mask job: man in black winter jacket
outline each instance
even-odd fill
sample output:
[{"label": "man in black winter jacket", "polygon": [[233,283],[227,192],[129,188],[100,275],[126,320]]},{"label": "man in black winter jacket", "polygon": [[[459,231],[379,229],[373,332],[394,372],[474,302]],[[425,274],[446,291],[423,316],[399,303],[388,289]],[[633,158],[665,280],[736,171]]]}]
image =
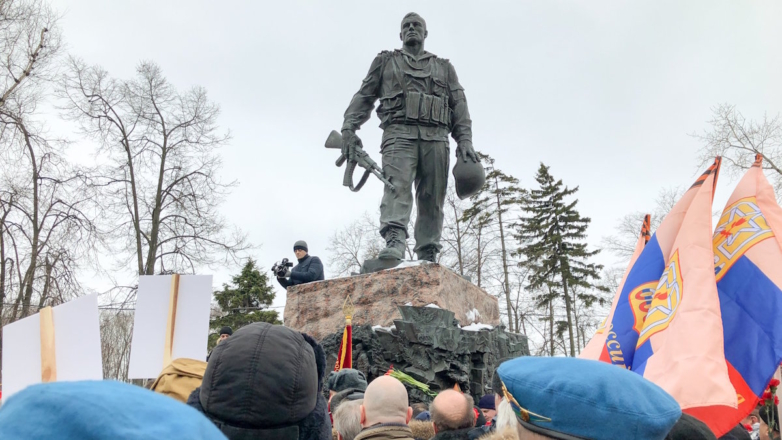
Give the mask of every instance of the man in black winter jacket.
[{"label": "man in black winter jacket", "polygon": [[327,403],[322,391],[326,368],[326,358],[322,346],[309,336],[279,325],[258,322],[247,325],[239,329],[229,338],[215,347],[208,363],[201,386],[193,391],[186,403],[201,412],[215,424],[229,440],[332,440],[331,424],[327,412]]},{"label": "man in black winter jacket", "polygon": [[300,240],[294,244],[294,252],[298,260],[298,264],[288,271],[285,277],[277,277],[279,284],[286,289],[290,286],[323,280],[325,279],[323,265],[321,261],[317,256],[309,256],[307,242]]}]

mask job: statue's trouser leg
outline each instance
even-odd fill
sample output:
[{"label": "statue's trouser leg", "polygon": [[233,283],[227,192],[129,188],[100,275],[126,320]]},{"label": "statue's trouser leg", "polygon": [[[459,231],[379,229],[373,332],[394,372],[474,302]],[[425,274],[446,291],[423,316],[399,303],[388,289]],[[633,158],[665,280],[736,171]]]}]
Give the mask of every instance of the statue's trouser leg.
[{"label": "statue's trouser leg", "polygon": [[416,179],[419,157],[418,145],[419,141],[399,138],[386,140],[382,149],[382,166],[384,174],[397,189],[393,192],[384,186],[384,193],[380,207],[380,232],[385,238],[385,232],[390,228],[397,228],[403,231],[408,238],[407,227],[413,207],[412,186]]},{"label": "statue's trouser leg", "polygon": [[442,247],[440,241],[442,233],[444,213],[444,203],[447,187],[449,163],[449,147],[448,142],[440,141],[427,141],[419,140],[419,155],[416,182],[416,192],[417,214],[414,235],[416,242],[415,251],[421,256],[423,250],[432,247],[439,252]]}]

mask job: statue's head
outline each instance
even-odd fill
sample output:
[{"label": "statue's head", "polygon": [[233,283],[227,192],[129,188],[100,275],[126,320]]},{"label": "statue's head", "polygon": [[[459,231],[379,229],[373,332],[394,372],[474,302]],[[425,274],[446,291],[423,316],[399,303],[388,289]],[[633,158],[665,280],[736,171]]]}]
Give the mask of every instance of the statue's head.
[{"label": "statue's head", "polygon": [[419,14],[412,12],[404,16],[401,24],[400,39],[405,45],[422,44],[428,35],[428,31],[426,29],[426,22]]}]

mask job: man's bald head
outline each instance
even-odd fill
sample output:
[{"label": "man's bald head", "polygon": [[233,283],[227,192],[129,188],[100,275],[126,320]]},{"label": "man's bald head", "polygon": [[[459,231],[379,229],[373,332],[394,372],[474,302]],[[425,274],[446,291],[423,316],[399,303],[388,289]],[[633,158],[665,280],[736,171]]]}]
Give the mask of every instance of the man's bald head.
[{"label": "man's bald head", "polygon": [[436,432],[449,431],[463,429],[473,427],[475,423],[475,414],[473,410],[473,400],[471,396],[462,393],[454,390],[445,390],[437,395],[430,406],[431,419]]},{"label": "man's bald head", "polygon": [[364,428],[381,423],[398,423],[407,424],[410,420],[412,416],[412,408],[409,407],[407,391],[402,383],[393,377],[387,376],[381,376],[370,383],[365,391],[363,403],[361,406],[361,423]]}]

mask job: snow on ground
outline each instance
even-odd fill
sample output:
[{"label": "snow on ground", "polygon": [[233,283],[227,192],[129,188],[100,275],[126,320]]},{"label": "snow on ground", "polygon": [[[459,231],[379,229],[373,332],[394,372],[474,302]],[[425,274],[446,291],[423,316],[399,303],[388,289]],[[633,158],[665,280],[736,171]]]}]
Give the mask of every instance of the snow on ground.
[{"label": "snow on ground", "polygon": [[392,324],[392,325],[388,327],[384,327],[380,325],[376,325],[372,326],[372,330],[374,331],[381,330],[388,332],[390,332],[395,329],[395,325]]},{"label": "snow on ground", "polygon": [[439,309],[440,307],[435,304],[429,304],[424,307],[435,308]]},{"label": "snow on ground", "polygon": [[472,322],[476,322],[480,318],[480,314],[478,310],[475,308],[465,313],[468,320]]},{"label": "snow on ground", "polygon": [[428,264],[429,262],[428,261],[420,260],[403,260],[399,265],[393,268],[389,269],[384,269],[387,270],[400,269],[402,268],[418,266],[424,264]]},{"label": "snow on ground", "polygon": [[462,330],[469,331],[479,331],[485,329],[490,330],[494,328],[493,326],[486,324],[479,323],[475,323],[461,328]]}]

